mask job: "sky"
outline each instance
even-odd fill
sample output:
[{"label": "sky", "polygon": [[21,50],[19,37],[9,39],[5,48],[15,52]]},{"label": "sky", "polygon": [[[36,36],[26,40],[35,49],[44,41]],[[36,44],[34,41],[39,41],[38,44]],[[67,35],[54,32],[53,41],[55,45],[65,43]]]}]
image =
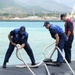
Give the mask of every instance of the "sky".
[{"label": "sky", "polygon": [[72,7],[75,5],[75,0],[53,0],[59,3],[65,4],[66,5]]},{"label": "sky", "polygon": [[[62,4],[66,5],[70,7],[73,7],[75,4],[75,0],[53,0],[55,1]],[[21,3],[27,2],[31,2],[32,5],[33,3],[32,2],[37,0],[15,0],[15,1],[20,3],[23,2]],[[40,1],[41,1],[42,0],[40,0]]]}]

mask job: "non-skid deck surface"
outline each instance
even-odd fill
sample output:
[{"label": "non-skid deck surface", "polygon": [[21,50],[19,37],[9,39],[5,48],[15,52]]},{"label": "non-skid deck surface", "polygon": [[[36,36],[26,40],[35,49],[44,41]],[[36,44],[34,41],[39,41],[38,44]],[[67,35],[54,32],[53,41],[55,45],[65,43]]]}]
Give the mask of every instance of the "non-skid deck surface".
[{"label": "non-skid deck surface", "polygon": [[[14,66],[10,66],[5,69],[1,68],[0,69],[0,75],[32,75],[30,71],[26,68],[18,68]],[[36,75],[46,75],[46,71],[43,65],[37,68],[31,68],[34,72]]]},{"label": "non-skid deck surface", "polygon": [[[5,69],[4,69],[0,67],[0,75],[32,75],[30,71],[26,68],[17,68],[14,66],[9,66]],[[61,67],[49,66],[48,65],[49,72],[50,70],[51,75],[74,75],[72,73],[66,64],[64,63]],[[44,66],[45,65],[42,65],[37,68],[31,68],[34,72],[36,75],[48,75],[46,72],[46,70]],[[74,70],[75,72],[75,61],[74,61],[70,64]]]},{"label": "non-skid deck surface", "polygon": [[[65,62],[61,67],[58,67],[48,66],[49,72],[50,70],[51,75],[73,75],[71,71]],[[75,61],[74,61],[70,64],[74,71],[75,71]]]}]

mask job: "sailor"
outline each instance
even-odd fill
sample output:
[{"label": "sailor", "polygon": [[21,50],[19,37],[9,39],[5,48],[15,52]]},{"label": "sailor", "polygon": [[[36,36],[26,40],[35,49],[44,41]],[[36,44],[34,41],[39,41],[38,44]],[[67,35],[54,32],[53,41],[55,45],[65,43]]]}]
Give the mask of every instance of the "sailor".
[{"label": "sailor", "polygon": [[[53,39],[54,38],[56,41],[55,48],[59,47],[61,51],[63,51],[61,50],[65,47],[64,46],[66,40],[66,36],[62,29],[62,28],[59,27],[59,26],[51,24],[47,21],[45,21],[44,25],[46,28],[47,29],[48,29]],[[61,66],[63,62],[63,58],[58,50],[58,55],[56,63],[55,61],[56,66]]]},{"label": "sailor", "polygon": [[65,33],[67,36],[67,40],[64,47],[65,55],[65,57],[69,64],[70,62],[71,64],[71,51],[72,45],[74,38],[74,25],[73,21],[69,18],[67,18],[65,14],[61,14],[60,18],[61,16],[61,21],[62,19],[65,23],[64,28],[65,26]]},{"label": "sailor", "polygon": [[35,61],[33,53],[31,48],[27,41],[28,39],[28,33],[26,32],[26,28],[23,26],[22,25],[19,29],[15,29],[10,32],[8,36],[9,42],[10,40],[9,47],[7,50],[5,57],[4,62],[2,67],[5,68],[6,68],[6,64],[9,60],[9,59],[11,56],[12,52],[13,52],[15,47],[17,47],[17,44],[20,44],[20,47],[18,47],[18,50],[21,50],[23,47],[29,56],[31,60],[33,66],[34,64],[35,66]]}]

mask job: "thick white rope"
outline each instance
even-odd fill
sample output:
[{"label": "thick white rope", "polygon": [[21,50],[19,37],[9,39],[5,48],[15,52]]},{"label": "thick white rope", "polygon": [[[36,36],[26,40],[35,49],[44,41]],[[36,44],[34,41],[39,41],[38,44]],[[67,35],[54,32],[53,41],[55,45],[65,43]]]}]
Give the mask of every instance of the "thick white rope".
[{"label": "thick white rope", "polygon": [[48,48],[53,45],[55,44],[55,42],[47,46],[43,49],[43,52]]},{"label": "thick white rope", "polygon": [[50,55],[50,51],[48,54],[48,57],[51,59],[55,51],[55,49],[53,49]]},{"label": "thick white rope", "polygon": [[[30,68],[26,63],[22,56],[20,52],[20,51],[19,49],[19,54],[21,58],[21,61],[25,64],[23,65],[27,65],[26,66],[30,72],[34,75],[36,75]],[[18,50],[17,49],[17,51],[18,51]],[[18,58],[19,58],[19,57],[18,56]]]},{"label": "thick white rope", "polygon": [[[66,63],[73,74],[74,75],[75,75],[75,73],[71,66],[70,65],[67,61],[59,48],[57,48],[58,52],[59,51]],[[53,55],[56,49],[54,49],[51,55],[50,56],[50,60]]]},{"label": "thick white rope", "polygon": [[73,74],[74,75],[75,75],[75,73],[71,66],[70,65],[67,61],[59,48],[56,49],[59,51],[66,63]]},{"label": "thick white rope", "polygon": [[[28,66],[25,62],[19,50],[19,54],[21,58],[19,58],[17,52],[18,54],[18,50],[17,49],[16,54],[17,58],[24,63],[29,70],[33,75],[35,75],[35,73],[29,68],[31,67],[35,67],[40,66],[43,62],[48,73],[48,75],[50,75],[48,68],[46,65],[43,61],[45,59],[42,59],[40,63],[34,66]],[[75,73],[71,66],[70,65],[67,61],[59,48],[56,49],[59,51],[66,63],[73,74],[74,75],[75,75]],[[43,54],[46,59],[46,56],[44,52],[45,50],[54,44],[55,44],[55,42],[53,43],[50,45],[49,45],[43,49]],[[55,51],[55,49],[54,49],[51,54],[50,57],[50,59],[53,55]],[[50,52],[50,50],[48,53],[49,56]]]},{"label": "thick white rope", "polygon": [[[41,65],[42,64],[44,59],[42,59],[40,63],[36,65],[31,66],[31,65],[28,66],[33,68]],[[21,55],[19,53],[20,57],[18,55],[19,52],[16,50],[16,55],[19,60],[23,62],[24,65],[24,63],[22,59],[21,60]]]},{"label": "thick white rope", "polygon": [[48,75],[51,75],[47,66],[44,62],[43,62],[46,69]]},{"label": "thick white rope", "polygon": [[[21,58],[18,57],[18,54],[17,54],[18,52],[16,52],[16,55],[19,60],[22,61],[30,71],[34,75],[35,75],[34,72],[30,69],[30,67],[37,67],[37,66],[40,66],[43,62],[44,59],[43,60],[42,59],[40,63],[34,66],[28,66],[25,62],[23,58],[21,55],[20,51],[19,51],[19,54]],[[71,71],[72,71],[72,73],[75,75],[75,73],[74,71],[70,65],[65,58],[61,51],[58,47],[57,50],[59,50],[60,53]],[[44,57],[47,57],[45,55],[44,52],[46,49],[53,45],[55,42],[50,45],[49,45],[43,49],[43,50]],[[50,75],[48,68],[44,62],[45,67],[48,73],[48,75]],[[52,51],[52,53],[51,53],[50,58],[52,57],[55,51],[55,49]],[[48,52],[48,55],[49,55],[50,51]],[[18,51],[18,50],[17,50]]]},{"label": "thick white rope", "polygon": [[[71,66],[70,65],[67,61],[59,48],[58,49],[66,63],[73,74],[74,75],[75,75],[75,73]],[[44,51],[55,43],[55,42],[50,45],[48,45],[45,49],[44,47],[43,54],[46,59],[46,56],[44,52]],[[51,51],[48,52],[48,56],[49,54],[51,59],[51,57],[52,57],[55,51],[55,50],[54,48],[51,54],[51,56],[50,53]]]},{"label": "thick white rope", "polygon": [[45,59],[42,59],[40,63],[36,65],[32,66],[27,65],[24,60],[19,50],[20,59],[19,57],[17,53],[18,53],[18,50],[16,50],[16,55],[18,59],[24,63],[24,64],[29,70],[33,75],[35,75],[34,72],[29,68],[31,67],[35,67],[40,66],[43,62],[44,64],[44,65],[48,74],[49,75],[50,75],[50,73],[47,66],[43,61]]},{"label": "thick white rope", "polygon": [[42,53],[43,53],[45,59],[46,57],[46,56],[44,52],[50,47],[55,44],[55,42],[49,45],[44,48]]}]

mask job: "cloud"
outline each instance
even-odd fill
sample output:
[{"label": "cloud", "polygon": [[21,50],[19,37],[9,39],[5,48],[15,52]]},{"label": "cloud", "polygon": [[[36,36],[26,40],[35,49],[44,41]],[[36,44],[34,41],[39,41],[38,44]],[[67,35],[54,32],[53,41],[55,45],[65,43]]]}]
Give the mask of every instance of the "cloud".
[{"label": "cloud", "polygon": [[37,0],[14,0],[17,4],[22,5],[22,6],[26,4],[27,5],[34,6],[35,5]]},{"label": "cloud", "polygon": [[65,4],[66,5],[72,7],[75,5],[75,0],[53,0],[59,3]]},{"label": "cloud", "polygon": [[[27,4],[32,5],[34,6],[36,3],[36,6],[39,2],[40,1],[40,3],[43,3],[41,4],[45,3],[45,1],[45,0],[19,0],[15,0],[16,3],[21,4],[25,4],[29,5]],[[62,4],[69,6],[69,7],[73,7],[75,4],[75,0],[53,0],[54,1],[55,1]],[[49,0],[46,0],[46,3],[47,1]],[[52,1],[52,0],[51,0],[51,1]]]}]

